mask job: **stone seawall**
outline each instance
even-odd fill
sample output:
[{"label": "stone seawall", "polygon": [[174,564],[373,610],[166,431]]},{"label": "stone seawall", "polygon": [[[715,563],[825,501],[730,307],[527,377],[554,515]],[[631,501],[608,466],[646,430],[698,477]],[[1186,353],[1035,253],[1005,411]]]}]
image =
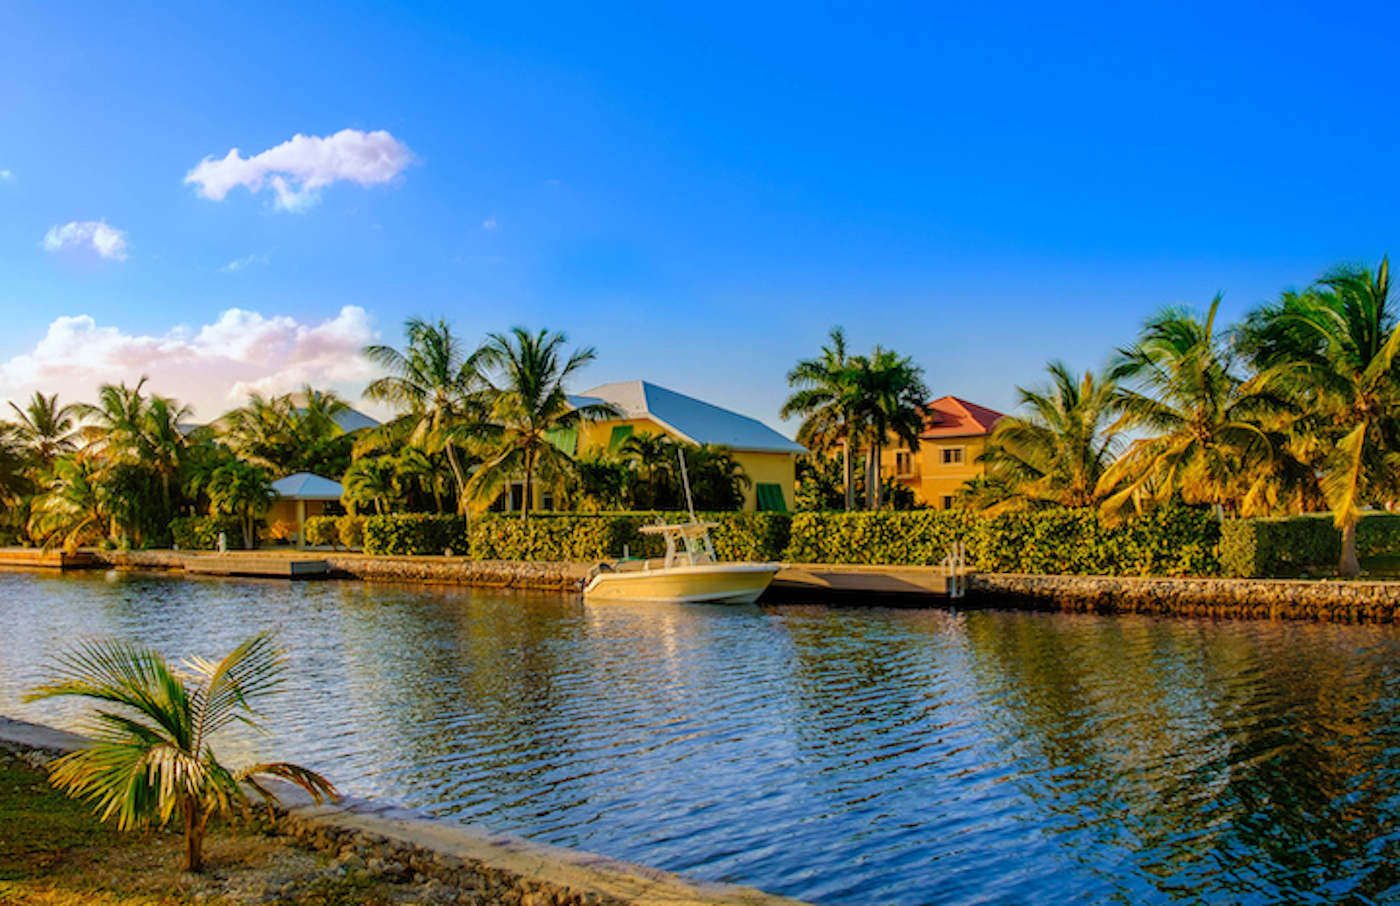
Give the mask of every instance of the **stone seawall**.
[{"label": "stone seawall", "polygon": [[1141,613],[1166,615],[1390,622],[1400,620],[1400,582],[1277,580],[1196,578],[1136,578],[1089,576],[1006,574],[977,574],[970,579],[968,604],[1101,613]]},{"label": "stone seawall", "polygon": [[[260,779],[280,800],[273,832],[295,839],[303,847],[325,853],[343,868],[418,887],[423,901],[486,904],[497,906],[804,906],[800,901],[770,895],[753,888],[691,881],[678,875],[604,857],[492,833],[480,827],[441,820],[387,804],[345,797],[333,804],[315,805],[303,790],[282,780]],[[73,734],[0,716],[0,748],[13,752],[37,765],[83,745],[86,740]]]},{"label": "stone seawall", "polygon": [[329,554],[324,556],[335,576],[375,581],[470,585],[486,587],[536,589],[577,593],[582,591],[589,565],[564,562],[496,561],[476,561],[463,558],[421,557],[373,557],[349,554]]}]

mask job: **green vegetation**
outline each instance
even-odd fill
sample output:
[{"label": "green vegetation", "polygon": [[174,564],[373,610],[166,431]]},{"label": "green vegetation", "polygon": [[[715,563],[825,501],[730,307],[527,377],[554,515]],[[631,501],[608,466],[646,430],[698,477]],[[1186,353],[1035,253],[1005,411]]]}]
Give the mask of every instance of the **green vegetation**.
[{"label": "green vegetation", "polygon": [[92,804],[103,821],[115,818],[120,830],[167,824],[178,814],[183,823],[185,844],[183,866],[188,871],[202,870],[204,837],[209,817],[229,813],[233,804],[247,798],[238,784],[246,780],[269,797],[255,781],[260,775],[281,777],[306,789],[318,803],[335,788],[321,776],[297,765],[281,762],[256,764],[233,771],[220,763],[210,742],[220,730],[236,722],[257,726],[253,703],[276,690],[285,666],[285,657],[268,632],[254,635],[217,663],[199,658],[187,661],[184,673],[176,673],[154,649],[115,641],[92,641],[56,658],[53,680],[30,693],[29,700],[73,695],[102,703],[84,730],[92,743],[55,761],[50,778],[57,787]]}]

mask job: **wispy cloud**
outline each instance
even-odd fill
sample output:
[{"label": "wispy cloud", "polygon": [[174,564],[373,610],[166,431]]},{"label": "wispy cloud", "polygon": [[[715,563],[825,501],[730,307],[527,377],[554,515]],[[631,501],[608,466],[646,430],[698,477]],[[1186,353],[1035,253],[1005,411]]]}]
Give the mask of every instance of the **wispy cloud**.
[{"label": "wispy cloud", "polygon": [[368,132],[346,129],[327,137],[296,135],[290,140],[246,159],[234,148],[222,159],[207,157],[186,175],[184,183],[196,185],[201,196],[217,201],[221,200],[234,188],[241,185],[256,193],[269,184],[276,193],[276,207],[290,211],[301,211],[318,202],[320,189],[337,181],[348,181],[364,186],[391,182],[415,159],[407,146],[384,130]]},{"label": "wispy cloud", "polygon": [[15,177],[13,172],[7,169],[0,169],[0,182],[13,180]]},{"label": "wispy cloud", "polygon": [[377,338],[370,315],[362,308],[347,305],[334,317],[313,325],[287,316],[267,316],[251,311],[230,308],[211,323],[192,329],[175,328],[162,335],[134,334],[99,324],[89,315],[57,317],[34,349],[0,364],[0,397],[20,402],[35,391],[58,392],[68,401],[93,399],[100,383],[133,382],[149,374],[151,390],[193,405],[201,418],[212,418],[244,401],[250,391],[273,394],[291,391],[306,383],[324,389],[334,389],[353,400],[375,371],[359,352]]},{"label": "wispy cloud", "polygon": [[42,243],[44,250],[56,252],[66,249],[91,249],[104,259],[126,261],[128,244],[125,232],[107,225],[104,221],[73,222],[52,227],[45,236]]},{"label": "wispy cloud", "polygon": [[493,213],[487,220],[482,223],[482,228],[491,232],[498,230],[499,226],[496,215]]},{"label": "wispy cloud", "polygon": [[236,259],[223,266],[220,270],[229,273],[236,272],[252,266],[265,266],[270,263],[270,257],[266,255],[251,254],[243,258]]}]

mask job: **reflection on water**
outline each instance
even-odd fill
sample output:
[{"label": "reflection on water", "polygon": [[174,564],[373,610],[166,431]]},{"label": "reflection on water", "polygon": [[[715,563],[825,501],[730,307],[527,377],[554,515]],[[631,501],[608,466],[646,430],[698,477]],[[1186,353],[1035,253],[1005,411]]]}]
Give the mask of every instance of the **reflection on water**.
[{"label": "reflection on water", "polygon": [[20,700],[43,674],[43,659],[81,635],[114,635],[147,642],[172,655],[221,654],[257,628],[279,626],[294,663],[286,694],[268,703],[273,737],[228,739],[233,749],[261,749],[319,769],[354,794],[399,800],[446,817],[713,879],[739,882],[821,903],[1376,902],[1399,898],[1400,813],[1400,635],[1391,628],[977,612],[584,605],[575,598],[335,583],[193,581],[127,574],[58,577],[0,573],[0,713],[73,728],[79,718],[75,704]]}]

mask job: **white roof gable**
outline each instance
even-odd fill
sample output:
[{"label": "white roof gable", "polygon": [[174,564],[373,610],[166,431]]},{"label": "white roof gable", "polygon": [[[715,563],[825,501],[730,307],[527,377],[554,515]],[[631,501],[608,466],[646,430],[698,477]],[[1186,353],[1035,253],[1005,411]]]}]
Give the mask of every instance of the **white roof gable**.
[{"label": "white roof gable", "polygon": [[700,444],[724,445],[734,450],[791,453],[803,453],[806,449],[757,420],[643,381],[631,381],[602,385],[570,399],[575,406],[597,401],[611,403],[622,412],[625,419],[650,418],[687,440]]}]

